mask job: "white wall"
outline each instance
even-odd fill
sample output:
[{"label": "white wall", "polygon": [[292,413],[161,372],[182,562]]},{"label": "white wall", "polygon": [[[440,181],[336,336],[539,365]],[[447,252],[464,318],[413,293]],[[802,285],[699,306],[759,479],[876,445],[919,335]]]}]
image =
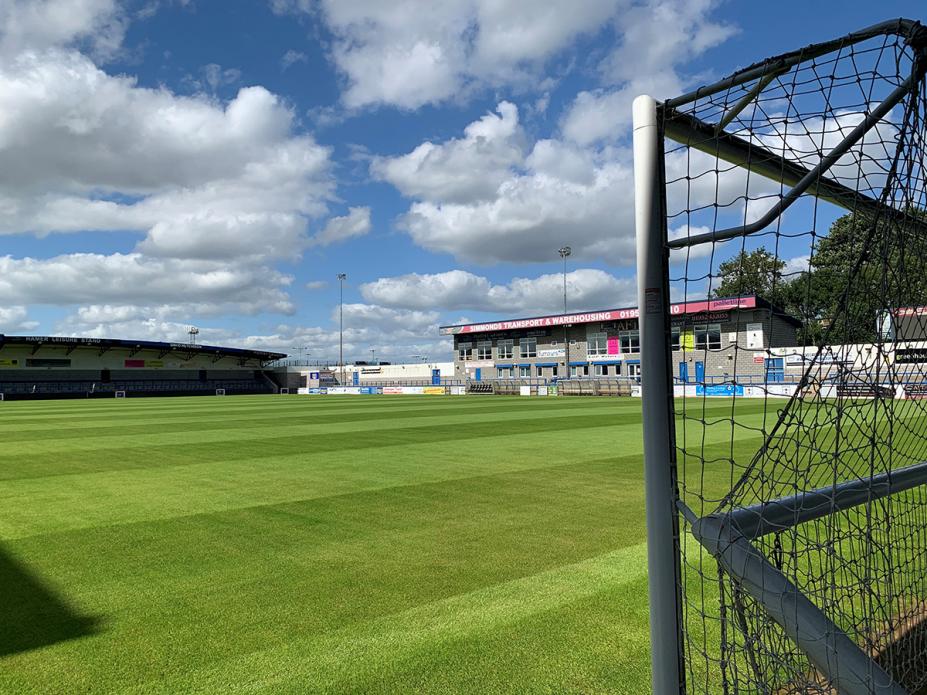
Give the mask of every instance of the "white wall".
[{"label": "white wall", "polygon": [[[347,383],[352,383],[354,371],[360,372],[359,379],[360,383],[372,381],[386,381],[402,379],[430,380],[432,375],[432,369],[441,369],[441,377],[454,378],[454,362],[428,362],[422,363],[397,364],[374,366],[365,366],[345,365],[344,370]],[[340,368],[336,365],[328,368],[335,374],[340,373]]]}]

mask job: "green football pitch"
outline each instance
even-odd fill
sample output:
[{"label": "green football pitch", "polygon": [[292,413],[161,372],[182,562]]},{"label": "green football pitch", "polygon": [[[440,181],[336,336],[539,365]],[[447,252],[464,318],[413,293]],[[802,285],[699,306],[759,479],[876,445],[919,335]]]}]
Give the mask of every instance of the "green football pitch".
[{"label": "green football pitch", "polygon": [[574,692],[645,693],[650,685],[640,416],[638,399],[467,397],[254,397],[0,402],[0,693],[152,692],[269,693],[342,692]]}]

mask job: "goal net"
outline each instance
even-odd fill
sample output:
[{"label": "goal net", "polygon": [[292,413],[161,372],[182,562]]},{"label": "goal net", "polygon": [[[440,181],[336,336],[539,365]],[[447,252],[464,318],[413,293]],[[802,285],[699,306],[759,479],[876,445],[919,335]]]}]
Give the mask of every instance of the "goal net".
[{"label": "goal net", "polygon": [[[697,693],[916,693],[927,685],[927,145],[927,31],[917,22],[897,20],[757,63],[721,81],[660,104],[644,96],[635,101],[635,165],[651,608],[655,691]],[[700,313],[673,314],[670,303],[701,305]]]}]

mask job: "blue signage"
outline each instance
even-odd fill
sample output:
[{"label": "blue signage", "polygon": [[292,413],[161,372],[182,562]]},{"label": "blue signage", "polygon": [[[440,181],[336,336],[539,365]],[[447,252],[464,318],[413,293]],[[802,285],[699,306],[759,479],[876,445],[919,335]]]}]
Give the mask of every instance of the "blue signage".
[{"label": "blue signage", "polygon": [[359,372],[355,370],[352,374],[352,382],[355,386],[359,385]]},{"label": "blue signage", "polygon": [[440,369],[432,369],[432,384],[437,386],[441,385],[441,373]]},{"label": "blue signage", "polygon": [[696,385],[696,396],[744,396],[744,388],[742,385],[728,384],[715,384],[711,385]]}]

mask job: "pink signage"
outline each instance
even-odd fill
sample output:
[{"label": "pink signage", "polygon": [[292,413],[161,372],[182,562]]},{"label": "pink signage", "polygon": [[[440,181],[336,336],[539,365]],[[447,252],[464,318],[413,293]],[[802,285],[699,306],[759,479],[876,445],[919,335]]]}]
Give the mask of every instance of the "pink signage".
[{"label": "pink signage", "polygon": [[[638,307],[595,312],[559,315],[484,323],[441,327],[439,332],[443,335],[448,335],[549,327],[570,324],[580,324],[639,318]],[[724,310],[756,308],[756,296],[718,299],[672,304],[669,311],[674,315],[695,314]]]},{"label": "pink signage", "polygon": [[607,354],[611,355],[615,355],[619,354],[620,350],[620,345],[618,337],[609,337],[607,340]]}]

